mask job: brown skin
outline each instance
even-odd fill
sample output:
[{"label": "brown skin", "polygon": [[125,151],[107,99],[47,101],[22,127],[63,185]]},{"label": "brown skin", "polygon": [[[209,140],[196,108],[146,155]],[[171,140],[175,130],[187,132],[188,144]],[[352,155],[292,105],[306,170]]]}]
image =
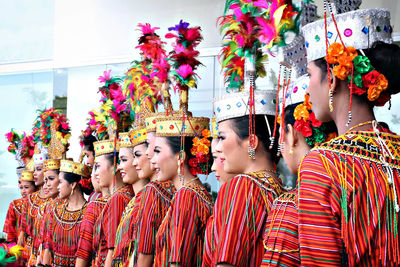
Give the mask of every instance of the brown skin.
[{"label": "brown skin", "polygon": [[54,170],[49,170],[44,172],[44,180],[45,182],[44,187],[46,191],[46,197],[54,198],[57,197],[58,194],[59,176]]},{"label": "brown skin", "polygon": [[[304,136],[300,133],[296,131],[292,125],[288,124],[287,127],[288,128],[285,132],[285,137],[284,144],[281,150],[282,151],[282,155],[284,159],[288,166],[289,170],[292,174],[297,175],[299,166],[303,158],[307,152],[311,149],[307,143]],[[290,149],[292,149],[293,153],[290,153]]]},{"label": "brown skin", "polygon": [[[155,141],[156,137],[155,132],[148,132],[146,141],[148,145],[145,153],[150,161],[150,166],[151,170],[155,172],[155,168],[156,169],[154,165],[151,161],[151,160],[154,156]],[[155,175],[154,174],[153,179],[156,179],[157,176]]]},{"label": "brown skin", "polygon": [[20,181],[19,183],[19,187],[21,195],[24,198],[28,197],[27,196],[35,191],[35,187],[33,183],[29,181]]},{"label": "brown skin", "polygon": [[[334,93],[333,96],[333,112],[330,112],[329,107],[329,84],[328,75],[323,73],[321,69],[313,62],[310,62],[307,67],[307,71],[310,77],[310,83],[307,91],[310,95],[310,102],[312,103],[312,107],[317,119],[323,122],[334,121],[338,130],[338,134],[341,135],[345,133],[352,127],[364,122],[375,120],[372,108],[368,106],[368,104],[358,100],[359,99],[353,96],[352,107],[352,119],[349,125],[345,126],[348,120],[348,109],[350,101],[350,91],[347,84],[347,81],[343,81],[335,77],[332,73],[332,69],[330,69],[331,75],[331,85]],[[355,130],[366,130],[372,128],[371,123],[357,128]]]},{"label": "brown skin", "polygon": [[134,157],[132,148],[128,148],[124,147],[120,148],[119,155],[119,159],[120,163],[118,165],[118,169],[121,175],[122,179],[125,184],[134,184],[139,180],[138,175],[135,168],[133,164]]},{"label": "brown skin", "polygon": [[229,174],[224,171],[224,165],[222,160],[221,159],[221,153],[217,152],[216,149],[217,146],[219,141],[218,139],[213,139],[211,144],[211,148],[213,160],[213,165],[212,163],[211,170],[216,173],[215,174],[218,181],[220,182],[221,186],[235,176],[234,174]]},{"label": "brown skin", "polygon": [[95,158],[95,156],[93,152],[86,149],[88,148],[84,147],[82,150],[82,152],[86,157],[86,164],[90,166],[94,166]]},{"label": "brown skin", "polygon": [[34,170],[33,174],[35,185],[38,187],[42,187],[44,183],[44,173],[43,164],[39,164],[34,166]]},{"label": "brown skin", "polygon": [[216,147],[216,151],[221,154],[221,160],[224,165],[224,170],[226,173],[235,175],[254,171],[267,170],[272,170],[274,167],[270,154],[262,147],[257,137],[255,137],[256,156],[255,160],[250,159],[248,155],[249,138],[240,140],[238,136],[233,130],[230,119],[219,123],[219,132],[220,140]]}]

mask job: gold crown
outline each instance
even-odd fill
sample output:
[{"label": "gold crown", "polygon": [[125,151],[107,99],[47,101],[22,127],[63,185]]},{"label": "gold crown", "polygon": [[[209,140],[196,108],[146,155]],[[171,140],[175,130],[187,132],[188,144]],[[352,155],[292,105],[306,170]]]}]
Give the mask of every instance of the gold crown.
[{"label": "gold crown", "polygon": [[212,138],[217,139],[218,137],[218,124],[216,120],[216,117],[213,117],[211,121],[212,121],[211,124],[211,128],[212,126],[211,130],[212,134]]},{"label": "gold crown", "polygon": [[55,170],[60,169],[60,159],[47,159],[49,160],[45,160],[43,164],[44,166],[44,171]]},{"label": "gold crown", "polygon": [[183,119],[182,115],[178,114],[174,114],[173,116],[170,116],[156,119],[156,135],[164,137],[173,136],[181,136],[184,132],[186,136],[201,136],[201,132],[205,129],[209,129],[209,125],[210,119],[206,117],[186,117],[183,124]]},{"label": "gold crown", "polygon": [[86,178],[90,177],[91,175],[92,168],[90,166],[82,164],[83,163],[78,163],[68,160],[61,160],[61,164],[60,169],[61,172],[66,172],[76,174]]},{"label": "gold crown", "polygon": [[166,113],[164,112],[158,112],[156,113],[149,113],[145,119],[145,123],[146,131],[149,132],[155,132],[156,130],[156,119],[162,117],[166,115]]},{"label": "gold crown", "polygon": [[[114,153],[114,147],[115,149],[114,140],[102,140],[104,141],[100,141],[94,142],[95,157],[100,156],[105,154]],[[117,143],[116,151],[119,151],[118,142]]]},{"label": "gold crown", "polygon": [[137,127],[133,130],[130,132],[130,136],[133,147],[143,143],[146,141],[147,136],[147,132],[146,127],[142,126],[141,127]]},{"label": "gold crown", "polygon": [[32,159],[27,163],[26,168],[26,169],[32,172],[34,171],[34,160]]},{"label": "gold crown", "polygon": [[20,181],[34,181],[33,174],[33,172],[26,170],[22,170],[21,173]]},{"label": "gold crown", "polygon": [[124,147],[132,147],[132,141],[131,143],[130,133],[128,132],[122,132],[124,133],[119,133],[118,142],[118,144],[119,148]]}]

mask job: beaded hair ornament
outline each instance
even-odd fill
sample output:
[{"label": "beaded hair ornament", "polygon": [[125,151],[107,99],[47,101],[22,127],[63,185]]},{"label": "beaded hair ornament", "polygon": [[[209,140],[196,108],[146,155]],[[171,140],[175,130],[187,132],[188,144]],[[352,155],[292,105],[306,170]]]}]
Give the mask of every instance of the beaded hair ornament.
[{"label": "beaded hair ornament", "polygon": [[[386,43],[391,43],[391,36],[392,28],[390,25],[390,13],[384,9],[374,9],[356,10],[362,1],[348,1],[345,6],[338,2],[324,1],[325,10],[324,15],[324,19],[304,26],[302,30],[304,35],[309,62],[321,58],[325,58],[327,63],[329,87],[329,106],[331,113],[333,110],[333,89],[331,86],[330,68],[333,67],[332,72],[334,76],[341,80],[347,81],[350,92],[350,101],[348,109],[348,119],[347,126],[351,121],[352,96],[355,95],[366,95],[367,99],[375,105],[380,106],[384,105],[390,98],[390,94],[386,93],[388,82],[384,75],[375,70],[370,61],[365,55],[362,49],[368,49],[375,41],[382,41]],[[331,18],[328,18],[328,13],[330,13]],[[347,13],[339,14],[344,11]]]}]

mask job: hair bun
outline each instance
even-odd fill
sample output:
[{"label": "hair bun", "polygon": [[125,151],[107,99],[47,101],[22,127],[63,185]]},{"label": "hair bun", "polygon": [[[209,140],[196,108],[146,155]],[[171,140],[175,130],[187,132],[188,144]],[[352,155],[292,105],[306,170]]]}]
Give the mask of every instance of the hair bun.
[{"label": "hair bun", "polygon": [[395,44],[388,44],[380,41],[374,43],[371,48],[365,51],[366,56],[368,57],[372,65],[376,70],[384,75],[388,81],[388,87],[386,91],[388,94],[392,95],[396,94],[400,92],[400,77],[399,73],[400,65],[400,47]]}]

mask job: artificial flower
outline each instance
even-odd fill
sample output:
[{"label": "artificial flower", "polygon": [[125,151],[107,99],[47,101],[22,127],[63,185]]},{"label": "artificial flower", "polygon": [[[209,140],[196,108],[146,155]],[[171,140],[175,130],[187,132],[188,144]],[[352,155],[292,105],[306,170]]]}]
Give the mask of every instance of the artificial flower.
[{"label": "artificial flower", "polygon": [[314,112],[311,112],[309,117],[309,121],[310,121],[312,126],[315,127],[320,127],[322,124],[322,122],[316,119],[315,114]]},{"label": "artificial flower", "polygon": [[312,129],[309,121],[301,120],[296,120],[294,126],[297,132],[301,133],[304,137],[310,137],[312,134]]},{"label": "artificial flower", "polygon": [[376,84],[369,86],[368,91],[367,89],[368,99],[369,101],[373,102],[378,99],[382,91],[382,88],[378,85],[374,85]]},{"label": "artificial flower", "polygon": [[351,71],[352,70],[343,65],[335,65],[333,69],[333,75],[338,78],[342,80],[344,80],[350,75]]},{"label": "artificial flower", "polygon": [[304,104],[300,104],[295,108],[294,113],[294,117],[296,120],[300,120],[307,121],[309,117],[309,111],[305,105]]}]

